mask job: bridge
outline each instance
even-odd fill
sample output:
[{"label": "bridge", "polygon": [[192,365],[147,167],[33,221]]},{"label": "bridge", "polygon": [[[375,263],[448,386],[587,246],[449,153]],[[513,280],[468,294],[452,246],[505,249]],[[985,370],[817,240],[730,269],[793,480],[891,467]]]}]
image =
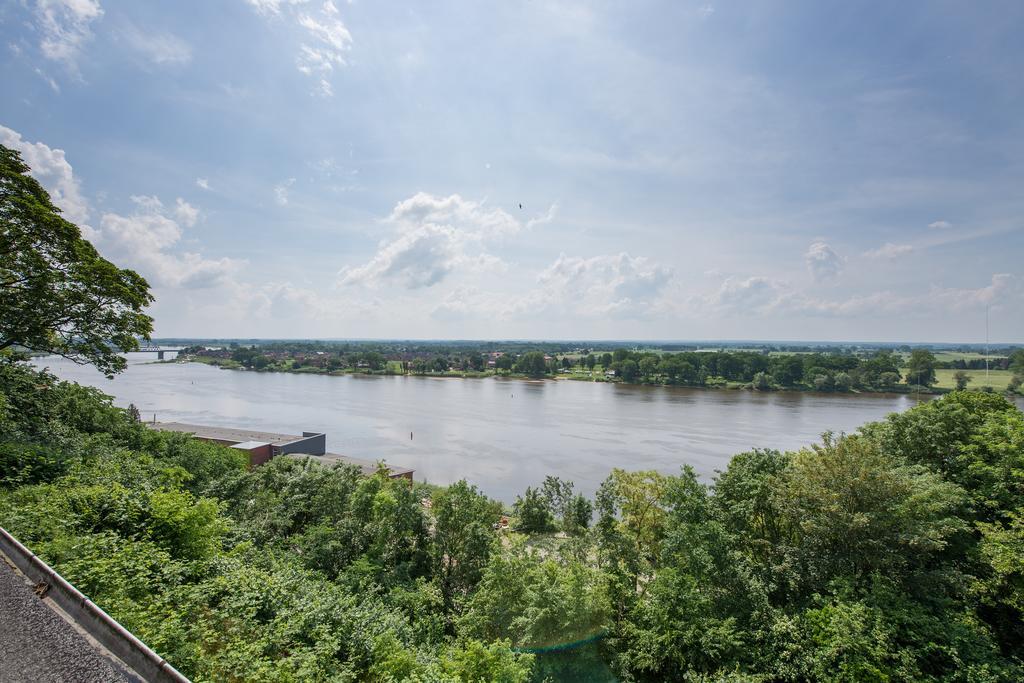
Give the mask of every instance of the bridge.
[{"label": "bridge", "polygon": [[150,347],[140,347],[132,353],[156,353],[159,360],[164,360],[164,354],[170,352],[179,353],[185,349],[183,348],[169,348],[148,346]]}]

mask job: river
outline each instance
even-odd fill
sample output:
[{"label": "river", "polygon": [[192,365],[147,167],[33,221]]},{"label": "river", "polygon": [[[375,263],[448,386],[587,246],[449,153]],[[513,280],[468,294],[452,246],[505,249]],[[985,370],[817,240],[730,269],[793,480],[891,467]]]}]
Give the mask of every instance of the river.
[{"label": "river", "polygon": [[539,484],[548,473],[572,480],[589,496],[613,468],[654,469],[673,474],[688,463],[708,482],[736,454],[756,446],[791,450],[815,442],[823,431],[852,431],[864,423],[916,405],[915,397],[903,395],[845,395],[792,392],[759,392],[635,386],[562,380],[453,379],[400,376],[334,376],[234,371],[193,363],[153,364],[153,354],[129,354],[129,369],[110,382],[95,370],[53,357],[35,359],[60,377],[100,388],[122,407],[134,402],[146,420],[175,421],[293,433],[326,431],[330,451],[367,459],[379,459],[416,470],[414,478],[444,485],[465,477],[489,495],[509,503],[527,486]]}]

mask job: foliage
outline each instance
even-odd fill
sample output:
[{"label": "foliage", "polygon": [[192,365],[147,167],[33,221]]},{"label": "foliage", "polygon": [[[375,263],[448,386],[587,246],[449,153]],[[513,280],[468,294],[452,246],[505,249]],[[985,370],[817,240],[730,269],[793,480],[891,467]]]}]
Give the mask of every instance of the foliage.
[{"label": "foliage", "polygon": [[433,505],[435,524],[433,561],[446,611],[452,611],[461,608],[459,604],[479,581],[494,549],[495,541],[492,528],[500,513],[500,506],[488,500],[475,487],[462,480],[453,485],[437,497]]},{"label": "foliage", "polygon": [[[575,492],[572,483],[551,476],[523,493],[516,508],[521,530],[570,532],[530,537],[494,529],[503,509],[465,481],[441,488],[390,479],[383,470],[368,478],[352,467],[324,467],[308,459],[278,458],[250,471],[237,452],[180,435],[152,432],[102,395],[12,362],[0,363],[0,522],[122,623],[194,680],[489,681],[860,681],[864,680],[1017,681],[1024,675],[1024,415],[999,395],[957,391],[846,435],[825,435],[819,445],[790,453],[759,449],[737,455],[710,485],[687,466],[675,474],[614,470],[592,500]],[[808,365],[836,382],[853,369],[820,365]]]},{"label": "foliage", "polygon": [[541,377],[549,372],[544,353],[536,351],[532,351],[522,355],[516,363],[515,368],[517,371],[532,377]]},{"label": "foliage", "polygon": [[907,364],[906,380],[907,384],[927,387],[935,383],[936,379],[935,373],[936,363],[934,354],[926,349],[914,349],[911,354]]},{"label": "foliage", "polygon": [[518,524],[517,529],[525,533],[544,533],[554,530],[554,519],[550,509],[550,503],[538,490],[528,487],[523,495],[518,497],[512,511],[518,518]]},{"label": "foliage", "polygon": [[121,269],[101,257],[93,246],[83,238],[79,228],[63,218],[45,190],[32,177],[17,151],[0,146],[0,350],[15,346],[30,350],[62,355],[79,363],[90,363],[109,376],[124,369],[126,361],[117,352],[138,348],[138,337],[148,338],[152,328],[152,319],[142,311],[152,300],[147,282],[134,271]]},{"label": "foliage", "polygon": [[610,612],[604,577],[597,569],[577,560],[558,561],[552,558],[544,559],[517,541],[506,551],[494,557],[487,567],[459,622],[460,631],[485,640],[509,639],[515,647],[537,650],[573,643],[602,632],[606,628]]}]

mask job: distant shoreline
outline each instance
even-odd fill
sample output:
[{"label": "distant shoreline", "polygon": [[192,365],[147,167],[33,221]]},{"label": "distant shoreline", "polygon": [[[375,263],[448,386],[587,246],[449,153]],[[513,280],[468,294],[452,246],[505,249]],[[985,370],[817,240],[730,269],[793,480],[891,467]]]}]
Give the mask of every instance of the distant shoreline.
[{"label": "distant shoreline", "polygon": [[[537,382],[546,381],[569,381],[612,384],[633,387],[677,388],[716,391],[748,391],[765,394],[778,393],[803,393],[819,395],[850,396],[912,396],[917,395],[940,396],[955,390],[939,387],[921,388],[899,385],[888,391],[853,390],[824,392],[802,387],[778,387],[766,390],[756,389],[745,383],[720,381],[702,385],[658,382],[625,382],[617,379],[566,375],[562,374],[550,376],[537,377],[519,373],[499,374],[493,371],[473,372],[453,371],[427,374],[407,372],[356,370],[351,369],[327,370],[312,367],[299,369],[271,368],[258,369],[239,367],[211,360],[201,360],[197,358],[180,359],[174,358],[148,364],[198,363],[224,370],[264,374],[287,374],[333,376],[412,377],[437,380],[506,379]],[[994,390],[990,393],[1014,395]]]}]

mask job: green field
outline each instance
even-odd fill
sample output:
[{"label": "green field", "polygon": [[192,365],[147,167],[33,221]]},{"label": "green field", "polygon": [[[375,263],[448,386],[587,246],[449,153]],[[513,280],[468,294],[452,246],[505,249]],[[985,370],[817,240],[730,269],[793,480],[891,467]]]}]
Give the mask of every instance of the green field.
[{"label": "green field", "polygon": [[[978,352],[940,351],[932,351],[936,361],[943,363],[961,360],[967,361],[976,360],[983,360],[987,357],[991,360],[1006,358],[1005,354],[986,354]],[[894,355],[905,360],[909,359],[911,353],[907,352],[896,352]]]},{"label": "green field", "polygon": [[[961,352],[941,351],[934,354],[937,361],[942,362],[949,362],[959,360],[969,361],[970,360],[983,360],[987,357],[984,353],[970,352]],[[988,355],[989,360],[1007,357],[1005,355]]]},{"label": "green field", "polygon": [[[966,388],[975,389],[985,386],[989,386],[996,390],[1001,391],[1005,390],[1013,374],[1007,370],[989,370],[987,381],[985,369],[980,370],[966,370],[967,374],[972,378]],[[955,381],[953,376],[956,370],[952,369],[936,369],[937,388],[955,388]]]}]

